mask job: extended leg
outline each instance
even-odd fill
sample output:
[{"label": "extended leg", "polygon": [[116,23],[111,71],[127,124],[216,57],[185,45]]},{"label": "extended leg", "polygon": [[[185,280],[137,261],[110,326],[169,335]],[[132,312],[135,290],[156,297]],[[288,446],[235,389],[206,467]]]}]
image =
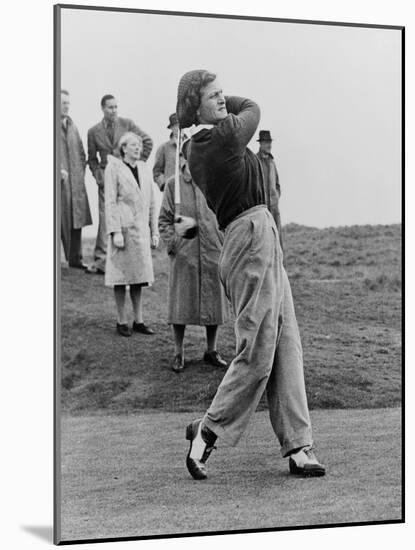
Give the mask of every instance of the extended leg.
[{"label": "extended leg", "polygon": [[98,189],[98,198],[99,218],[99,222],[96,243],[94,253],[94,263],[97,269],[103,272],[105,271],[105,265],[107,246],[107,240],[105,218],[105,208],[104,187],[100,186]]},{"label": "extended leg", "polygon": [[126,324],[127,322],[126,314],[125,309],[125,305],[126,285],[114,285],[114,295],[116,304],[117,312],[117,320],[118,324]]},{"label": "extended leg", "polygon": [[184,344],[183,346],[186,325],[173,324],[173,330],[175,350],[175,354],[173,362],[171,369],[175,372],[181,372],[184,368]]},{"label": "extended leg", "polygon": [[227,367],[227,363],[221,357],[217,350],[217,343],[218,325],[207,325],[206,328],[207,350],[204,355],[204,361],[215,366],[225,368]]},{"label": "extended leg", "polygon": [[60,190],[61,194],[61,238],[66,260],[67,260],[69,264],[70,256],[71,234],[72,219],[71,196],[70,185],[68,180],[61,182],[61,186]]},{"label": "extended leg", "polygon": [[173,324],[174,346],[175,344],[175,354],[184,355],[184,347],[183,345],[186,325]]},{"label": "extended leg", "polygon": [[130,285],[130,295],[133,309],[134,321],[137,323],[143,323],[142,302],[142,289],[140,285]]},{"label": "extended leg", "polygon": [[218,326],[216,325],[207,325],[206,328],[207,350],[209,352],[216,351],[217,342],[217,338]]},{"label": "extended leg", "polygon": [[287,275],[284,270],[284,297],[279,334],[272,372],[267,383],[267,394],[271,423],[281,446],[281,452],[283,456],[289,456],[289,467],[291,473],[305,476],[324,476],[325,468],[317,459],[312,449],[312,432],[305,388],[301,340],[294,308],[291,290]]},{"label": "extended leg", "polygon": [[267,396],[269,407],[269,412],[272,426],[280,442],[283,456],[296,448],[312,444],[312,433],[305,388],[302,349],[300,335],[296,318],[290,285],[285,270],[283,274],[284,294],[280,328],[277,347],[275,355],[273,368],[267,384]]},{"label": "extended leg", "polygon": [[146,325],[145,325],[143,321],[142,300],[142,286],[138,284],[130,285],[130,295],[132,303],[134,315],[133,331],[148,335],[154,334],[154,331]]},{"label": "extended leg", "polygon": [[282,301],[282,262],[276,246],[277,234],[271,215],[265,208],[256,208],[234,222],[226,234],[220,265],[220,276],[236,317],[235,324],[237,352],[222,381],[210,406],[203,419],[194,422],[187,427],[186,438],[191,442],[186,464],[191,475],[196,479],[203,479],[207,476],[205,464],[217,436],[231,445],[236,445],[245,431],[265,389],[267,381],[272,369],[277,339],[278,319]]},{"label": "extended leg", "polygon": [[70,248],[69,265],[72,267],[86,267],[82,263],[82,252],[81,237],[81,233],[82,229],[81,228],[77,229],[71,229],[70,238]]},{"label": "extended leg", "polygon": [[205,416],[203,422],[212,432],[232,445],[236,445],[246,428],[252,415],[256,409],[265,387],[272,368],[277,338],[278,320],[282,299],[283,288],[281,259],[278,255],[279,248],[275,245],[277,237],[272,217],[265,208],[238,220],[231,233],[226,236],[220,269],[221,277],[235,314],[235,329],[237,348],[236,356],[229,367]]}]

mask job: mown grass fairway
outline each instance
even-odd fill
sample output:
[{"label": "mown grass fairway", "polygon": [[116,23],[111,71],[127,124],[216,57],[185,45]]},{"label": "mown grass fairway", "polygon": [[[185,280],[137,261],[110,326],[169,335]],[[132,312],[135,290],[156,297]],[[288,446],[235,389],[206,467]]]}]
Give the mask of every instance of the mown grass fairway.
[{"label": "mown grass fairway", "polygon": [[[170,370],[173,348],[170,327],[166,324],[168,259],[164,248],[153,253],[156,284],[144,292],[145,321],[157,331],[154,336],[135,335],[124,339],[115,333],[115,308],[112,289],[105,288],[103,278],[62,266],[61,295],[62,324],[61,353],[61,392],[62,540],[270,528],[401,519],[401,421],[399,408],[401,397],[401,225],[316,229],[291,224],[285,228],[285,263],[291,282],[304,351],[305,374],[318,457],[329,468],[325,478],[301,479],[288,475],[287,460],[282,459],[262,401],[243,444],[235,449],[219,445],[209,461],[209,479],[200,483],[192,480],[184,467],[187,447],[183,434],[186,424],[207,408],[224,373],[202,362],[206,334],[201,327],[188,327],[186,338],[186,370],[178,376]],[[232,318],[220,329],[218,349],[230,362],[235,348]],[[90,259],[93,242],[85,242],[86,260]]]},{"label": "mown grass fairway", "polygon": [[399,520],[401,516],[401,502],[400,409],[384,409],[380,410],[336,410],[311,412],[319,458],[326,463],[328,469],[326,477],[303,479],[288,474],[287,460],[281,457],[265,411],[255,413],[247,439],[237,448],[219,446],[209,459],[209,479],[195,482],[185,469],[185,456],[188,448],[184,438],[184,428],[194,415],[187,413],[170,413],[150,412],[124,416],[65,417],[62,424],[62,540],[217,531],[389,520]]}]

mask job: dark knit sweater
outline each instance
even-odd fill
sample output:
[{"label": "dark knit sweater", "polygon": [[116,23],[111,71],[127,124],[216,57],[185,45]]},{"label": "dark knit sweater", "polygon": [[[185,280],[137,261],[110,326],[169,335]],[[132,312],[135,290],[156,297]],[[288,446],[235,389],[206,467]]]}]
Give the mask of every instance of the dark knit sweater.
[{"label": "dark knit sweater", "polygon": [[139,180],[138,169],[137,165],[133,167],[132,165],[127,162],[128,161],[123,160],[124,164],[130,169],[139,187],[141,188],[140,182]]},{"label": "dark knit sweater", "polygon": [[237,97],[226,97],[228,116],[218,124],[211,129],[202,129],[192,137],[185,150],[193,180],[205,195],[208,205],[216,215],[220,229],[224,229],[238,215],[251,207],[261,204],[266,204],[262,172],[258,158],[247,146],[257,128],[260,117],[260,109],[252,100]]}]

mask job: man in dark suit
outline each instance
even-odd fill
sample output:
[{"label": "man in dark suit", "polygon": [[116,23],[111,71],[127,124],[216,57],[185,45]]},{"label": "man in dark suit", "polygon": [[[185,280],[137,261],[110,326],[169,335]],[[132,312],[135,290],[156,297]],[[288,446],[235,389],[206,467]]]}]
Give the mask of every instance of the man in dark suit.
[{"label": "man in dark suit", "polygon": [[130,119],[119,117],[117,113],[118,109],[117,102],[113,95],[107,94],[101,100],[101,106],[104,116],[100,122],[88,130],[88,162],[89,166],[98,186],[99,225],[94,253],[94,263],[86,269],[87,273],[105,274],[105,266],[107,239],[105,221],[104,182],[104,174],[108,154],[119,157],[117,144],[122,135],[128,131],[132,131],[141,137],[143,142],[143,149],[140,160],[147,160],[152,150],[153,144],[152,139]]}]

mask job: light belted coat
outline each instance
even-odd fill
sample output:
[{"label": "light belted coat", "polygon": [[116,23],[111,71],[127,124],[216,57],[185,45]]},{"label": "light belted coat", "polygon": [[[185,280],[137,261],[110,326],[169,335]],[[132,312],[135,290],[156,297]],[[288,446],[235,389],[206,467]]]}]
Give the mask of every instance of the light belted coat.
[{"label": "light belted coat", "polygon": [[168,323],[172,324],[195,325],[206,326],[223,324],[226,319],[229,309],[222,285],[219,278],[218,263],[224,237],[218,228],[215,216],[209,208],[201,191],[195,186],[190,177],[182,174],[180,179],[181,206],[180,211],[181,215],[193,217],[198,225],[198,235],[192,239],[184,239],[178,236],[174,228],[174,178],[169,179],[166,185],[159,217],[159,228],[161,237],[166,245],[170,260],[168,314]]},{"label": "light belted coat", "polygon": [[[140,187],[137,183],[129,167],[120,159],[108,154],[108,162],[105,172],[105,204],[106,226],[108,238],[108,247],[105,274],[105,282],[107,286],[149,283],[154,282],[154,277],[151,250],[151,236],[158,236],[157,217],[153,183],[151,173],[145,162],[141,161],[137,163]],[[122,232],[125,243],[123,250],[113,246],[111,232]]]}]

